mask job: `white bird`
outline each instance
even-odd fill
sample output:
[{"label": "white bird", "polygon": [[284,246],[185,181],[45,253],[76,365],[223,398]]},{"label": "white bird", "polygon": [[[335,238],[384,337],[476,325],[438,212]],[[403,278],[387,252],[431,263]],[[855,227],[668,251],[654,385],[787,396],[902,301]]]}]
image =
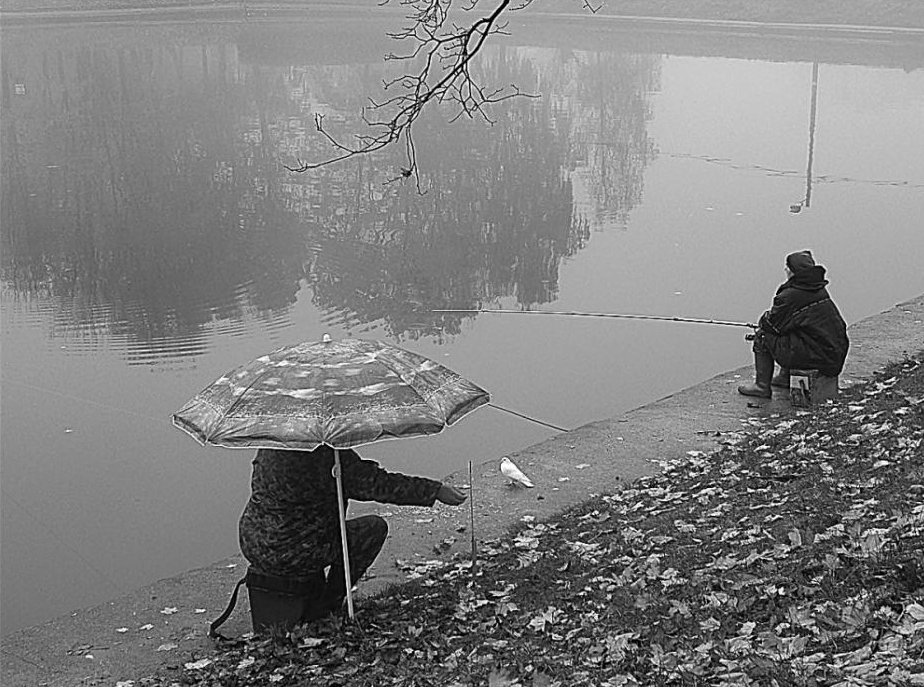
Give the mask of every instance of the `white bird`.
[{"label": "white bird", "polygon": [[506,456],[501,459],[500,466],[500,472],[514,483],[530,488],[535,486],[528,477]]}]

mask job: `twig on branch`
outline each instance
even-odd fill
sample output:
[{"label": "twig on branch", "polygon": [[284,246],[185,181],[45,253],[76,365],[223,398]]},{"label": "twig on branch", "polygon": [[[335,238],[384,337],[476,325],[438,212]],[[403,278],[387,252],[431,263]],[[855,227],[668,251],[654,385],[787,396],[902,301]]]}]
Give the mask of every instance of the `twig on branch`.
[{"label": "twig on branch", "polygon": [[[420,191],[420,179],[413,137],[413,126],[426,107],[432,103],[450,104],[459,109],[452,119],[479,116],[490,122],[484,107],[511,98],[526,95],[515,86],[486,90],[471,74],[471,61],[482,49],[490,35],[506,34],[506,25],[498,21],[504,13],[521,9],[533,0],[500,0],[488,14],[464,25],[448,24],[452,0],[397,0],[408,9],[409,26],[389,35],[397,40],[413,42],[413,49],[402,55],[388,54],[385,61],[407,61],[413,70],[384,83],[385,90],[397,89],[396,93],[380,102],[370,101],[370,105],[362,110],[362,118],[370,132],[355,134],[351,142],[344,142],[330,133],[325,127],[323,114],[315,114],[315,127],[334,151],[324,159],[316,162],[299,162],[297,167],[285,167],[294,172],[303,172],[335,163],[359,155],[373,153],[399,141],[404,141],[407,164],[392,181],[414,177]],[[467,3],[461,9],[472,12],[483,0],[462,0]]]},{"label": "twig on branch", "polygon": [[583,7],[588,10],[593,14],[595,14],[603,7],[602,3],[595,7],[590,4],[587,0],[583,0]]}]

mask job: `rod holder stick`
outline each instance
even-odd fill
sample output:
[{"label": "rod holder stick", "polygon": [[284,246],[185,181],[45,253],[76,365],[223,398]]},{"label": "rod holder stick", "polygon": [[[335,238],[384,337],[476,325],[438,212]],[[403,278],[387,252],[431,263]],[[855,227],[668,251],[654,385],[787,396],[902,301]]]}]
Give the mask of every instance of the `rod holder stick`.
[{"label": "rod holder stick", "polygon": [[352,595],[352,583],[347,538],[345,506],[343,493],[342,480],[342,474],[339,449],[334,448],[334,463],[332,474],[335,479],[337,491],[340,527],[342,547],[348,616],[351,621],[354,617],[354,609]]},{"label": "rod holder stick", "polygon": [[474,490],[473,469],[471,459],[468,463],[470,492],[469,496],[470,506],[471,547],[472,567],[472,577],[475,577],[477,565],[477,551],[475,529],[474,498],[473,499]]},{"label": "rod holder stick", "polygon": [[743,327],[757,329],[757,324],[712,319],[664,316],[608,313],[571,311],[518,310],[501,309],[436,309],[431,312],[450,313],[480,313],[513,314],[575,316],[603,318],[614,318],[682,322]]}]

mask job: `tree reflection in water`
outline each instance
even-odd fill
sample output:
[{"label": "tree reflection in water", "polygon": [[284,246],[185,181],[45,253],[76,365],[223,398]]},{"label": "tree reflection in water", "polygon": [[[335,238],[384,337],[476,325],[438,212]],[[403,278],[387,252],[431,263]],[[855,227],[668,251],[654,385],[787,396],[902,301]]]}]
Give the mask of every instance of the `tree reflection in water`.
[{"label": "tree reflection in water", "polygon": [[418,157],[426,193],[419,195],[413,183],[392,182],[404,151],[392,150],[303,174],[289,173],[282,164],[317,152],[323,141],[314,129],[313,113],[325,111],[328,123],[349,132],[365,98],[383,79],[380,65],[287,65],[241,61],[231,42],[142,44],[109,47],[18,45],[10,49],[10,71],[34,85],[26,98],[3,97],[2,277],[13,294],[50,299],[77,330],[101,332],[136,343],[180,338],[196,350],[216,321],[238,322],[249,316],[271,320],[284,314],[304,287],[327,321],[354,330],[380,325],[398,339],[458,333],[462,317],[430,314],[431,309],[475,307],[505,297],[530,306],[557,298],[559,265],[586,245],[592,226],[614,218],[622,222],[641,198],[642,176],[654,149],[647,133],[648,97],[658,79],[658,59],[616,54],[582,54],[510,48],[493,50],[479,65],[484,82],[516,85],[543,97],[511,99],[493,110],[494,124],[462,119],[450,124],[435,112],[418,122]]},{"label": "tree reflection in water", "polygon": [[15,292],[54,300],[59,319],[68,319],[68,336],[104,332],[127,342],[184,341],[183,351],[195,350],[205,335],[204,326],[217,320],[239,321],[247,310],[267,316],[292,304],[298,286],[300,227],[274,202],[255,155],[247,155],[249,145],[234,135],[246,97],[240,85],[233,82],[230,49],[213,45],[140,49],[76,46],[69,53],[34,47],[17,52],[19,72],[33,87],[27,100],[3,101],[3,278]]},{"label": "tree reflection in water", "polygon": [[568,80],[580,105],[580,122],[574,133],[574,142],[578,159],[586,160],[586,166],[580,174],[586,181],[593,204],[594,223],[615,223],[622,226],[627,225],[629,212],[641,202],[644,170],[655,157],[655,147],[647,132],[647,123],[651,116],[649,95],[657,89],[659,72],[654,57],[639,55],[618,55],[610,53],[594,53],[575,57],[573,64],[574,77]]}]

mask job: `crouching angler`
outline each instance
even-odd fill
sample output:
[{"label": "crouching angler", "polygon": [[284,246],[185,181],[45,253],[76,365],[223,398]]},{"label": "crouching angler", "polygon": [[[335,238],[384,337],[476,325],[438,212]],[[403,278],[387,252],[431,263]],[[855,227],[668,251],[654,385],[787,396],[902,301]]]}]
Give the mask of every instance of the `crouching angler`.
[{"label": "crouching angler", "polygon": [[[772,394],[772,386],[788,387],[790,369],[813,369],[825,377],[837,377],[843,369],[849,346],[846,324],[826,288],[829,282],[825,278],[825,267],[816,264],[810,251],[804,250],[788,254],[785,263],[786,281],[777,288],[771,308],[761,315],[753,340],[753,350],[755,365],[755,380],[753,384],[739,386],[738,391],[743,395],[769,398]],[[774,376],[774,363],[781,367],[779,374]]]},{"label": "crouching angler", "polygon": [[[341,609],[346,594],[336,481],[333,476],[334,450],[323,445],[312,451],[259,449],[253,462],[250,498],[239,521],[239,540],[242,553],[250,565],[246,576],[238,585],[246,583],[249,589],[254,630],[261,631],[275,625],[288,629],[296,623],[314,620]],[[345,509],[350,499],[400,505],[433,506],[436,501],[455,506],[462,504],[468,497],[456,488],[431,479],[386,471],[373,461],[362,459],[355,451],[340,450],[341,476]],[[376,559],[388,534],[387,520],[375,514],[346,520],[346,528],[351,580],[355,584]],[[225,620],[235,602],[233,597],[226,614],[212,623],[211,634]]]}]

